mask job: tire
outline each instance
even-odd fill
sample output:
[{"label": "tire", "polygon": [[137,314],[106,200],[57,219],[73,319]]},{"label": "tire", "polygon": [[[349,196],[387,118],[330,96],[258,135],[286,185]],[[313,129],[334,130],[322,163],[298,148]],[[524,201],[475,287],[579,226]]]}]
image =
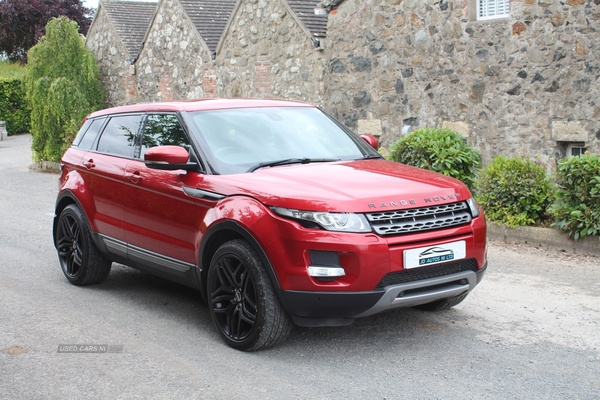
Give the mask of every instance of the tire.
[{"label": "tire", "polygon": [[257,252],[244,240],[233,240],[222,245],[216,252],[211,261],[207,278],[207,287],[208,303],[212,319],[220,335],[229,346],[238,350],[253,351],[267,348],[275,345],[285,340],[291,332],[293,324],[281,305],[276,295],[267,272]]},{"label": "tire", "polygon": [[100,283],[106,279],[111,269],[111,262],[105,259],[98,251],[92,240],[89,228],[85,217],[77,205],[71,204],[64,209],[61,213],[58,221],[55,246],[58,252],[59,262],[63,272],[69,282],[75,285],[80,286],[95,284]]},{"label": "tire", "polygon": [[416,306],[415,308],[425,311],[440,311],[449,309],[457,305],[463,301],[467,297],[468,293],[466,293],[461,295],[445,299],[439,300],[429,303]]}]

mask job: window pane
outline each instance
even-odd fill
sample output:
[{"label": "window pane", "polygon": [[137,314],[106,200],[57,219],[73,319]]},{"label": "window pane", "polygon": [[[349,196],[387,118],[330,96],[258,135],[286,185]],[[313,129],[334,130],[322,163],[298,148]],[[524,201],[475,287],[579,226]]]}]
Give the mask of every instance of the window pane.
[{"label": "window pane", "polygon": [[78,145],[84,136],[91,124],[93,120],[87,119],[84,123],[80,128],[72,144],[74,146],[78,146]]},{"label": "window pane", "polygon": [[91,149],[105,120],[105,118],[99,118],[94,120],[88,125],[89,127],[80,140],[77,146],[82,149],[87,150]]},{"label": "window pane", "polygon": [[318,109],[301,107],[288,107],[274,108],[248,108],[195,112],[192,116],[200,142],[206,145],[204,149],[214,168],[221,174],[243,173],[258,164],[290,159],[322,159],[351,160],[362,159],[366,156],[379,155],[361,139],[349,134]]},{"label": "window pane", "polygon": [[135,139],[140,127],[141,115],[130,115],[128,116],[120,116],[111,118],[103,132],[98,145],[98,151],[101,152],[128,157],[133,157],[135,145]]},{"label": "window pane", "polygon": [[189,152],[191,147],[188,139],[180,123],[175,115],[170,115],[158,114],[148,116],[144,130],[142,145],[142,151],[141,158],[143,159],[145,153],[148,148],[156,146],[171,145],[184,147]]},{"label": "window pane", "polygon": [[477,0],[477,19],[481,20],[490,19],[501,17],[505,17],[509,16],[509,0]]}]

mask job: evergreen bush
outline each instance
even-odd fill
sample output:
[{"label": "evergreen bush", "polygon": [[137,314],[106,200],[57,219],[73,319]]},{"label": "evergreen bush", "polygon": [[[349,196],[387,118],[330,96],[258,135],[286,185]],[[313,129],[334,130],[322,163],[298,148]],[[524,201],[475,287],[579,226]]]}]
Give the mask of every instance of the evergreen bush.
[{"label": "evergreen bush", "polygon": [[567,232],[575,240],[587,236],[600,236],[600,157],[590,154],[585,154],[580,156],[564,158],[559,161],[556,182],[558,187],[555,196],[555,200],[550,208],[550,212],[556,220],[552,225]]},{"label": "evergreen bush", "polygon": [[18,78],[7,78],[2,76],[0,71],[0,120],[6,121],[6,129],[9,135],[29,132],[30,124],[30,110],[25,97],[25,93],[22,80]]},{"label": "evergreen bush", "polygon": [[388,158],[393,161],[438,172],[460,180],[473,190],[476,182],[476,174],[481,165],[481,156],[479,152],[472,148],[460,134],[448,129],[435,128],[431,129],[420,129],[404,136],[399,140],[391,145]]},{"label": "evergreen bush", "polygon": [[31,110],[32,153],[35,160],[59,161],[62,155],[74,138],[84,117],[102,106],[103,92],[99,77],[98,68],[91,51],[85,47],[83,38],[79,35],[77,23],[65,17],[51,19],[46,28],[46,34],[28,53],[28,66],[25,80],[27,97]]},{"label": "evergreen bush", "polygon": [[510,227],[542,224],[547,218],[547,209],[553,200],[553,185],[544,168],[536,164],[528,158],[524,159],[519,157],[507,158],[503,156],[498,156],[483,170],[478,182],[477,200],[484,210],[487,219],[505,224]]}]

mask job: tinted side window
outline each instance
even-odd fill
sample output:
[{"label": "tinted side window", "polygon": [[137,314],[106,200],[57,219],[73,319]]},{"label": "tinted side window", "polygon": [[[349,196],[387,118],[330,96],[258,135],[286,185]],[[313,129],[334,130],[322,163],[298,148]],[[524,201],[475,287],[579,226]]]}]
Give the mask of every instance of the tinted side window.
[{"label": "tinted side window", "polygon": [[150,114],[147,119],[143,134],[141,158],[144,159],[144,155],[147,149],[151,147],[165,145],[171,145],[184,147],[189,153],[190,149],[190,143],[179,121],[175,115],[161,114]]},{"label": "tinted side window", "polygon": [[77,147],[79,143],[82,139],[93,121],[88,119],[83,124],[80,128],[72,144]]},{"label": "tinted side window", "polygon": [[136,136],[139,130],[142,117],[141,115],[128,115],[112,117],[106,126],[99,141],[97,151],[127,157],[133,157],[136,143]]},{"label": "tinted side window", "polygon": [[97,137],[100,130],[105,121],[105,118],[96,119],[90,121],[89,125],[87,120],[86,123],[78,135],[79,136],[84,127],[88,124],[88,128],[83,134],[78,143],[76,138],[75,143],[80,149],[90,150]]}]

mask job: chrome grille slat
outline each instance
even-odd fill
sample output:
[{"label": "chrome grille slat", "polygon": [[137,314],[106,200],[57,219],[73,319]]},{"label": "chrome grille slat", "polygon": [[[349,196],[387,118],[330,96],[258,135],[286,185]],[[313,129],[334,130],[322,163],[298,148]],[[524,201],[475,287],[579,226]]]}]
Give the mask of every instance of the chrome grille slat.
[{"label": "chrome grille slat", "polygon": [[368,213],[366,215],[376,233],[383,235],[394,235],[419,232],[461,225],[469,223],[472,218],[468,210],[468,205],[464,202],[453,203],[420,208],[385,212]]}]

